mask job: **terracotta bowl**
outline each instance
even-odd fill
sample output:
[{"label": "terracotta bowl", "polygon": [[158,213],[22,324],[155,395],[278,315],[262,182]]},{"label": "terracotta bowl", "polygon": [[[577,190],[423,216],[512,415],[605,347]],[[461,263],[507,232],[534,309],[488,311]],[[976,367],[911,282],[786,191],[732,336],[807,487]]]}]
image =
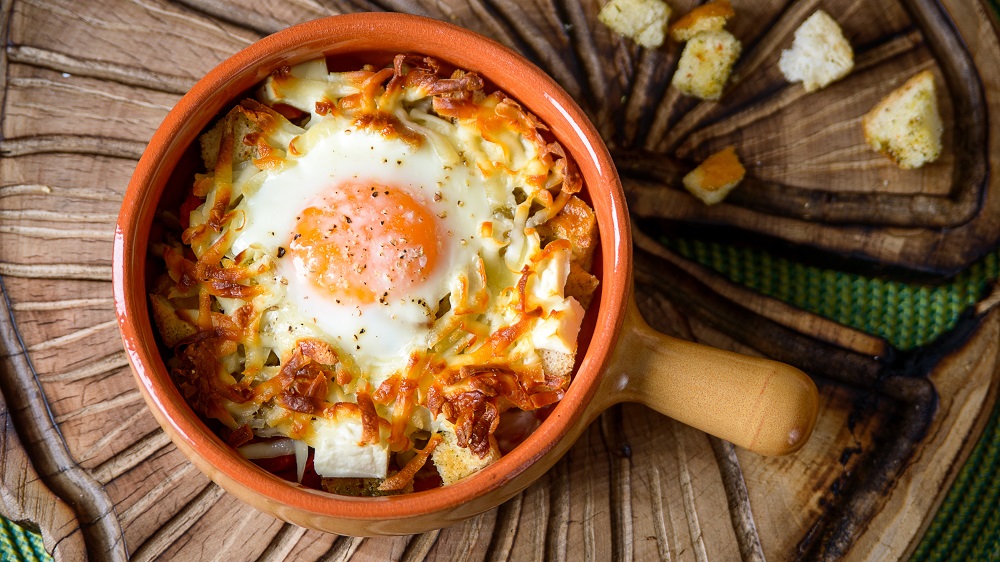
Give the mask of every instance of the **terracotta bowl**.
[{"label": "terracotta bowl", "polygon": [[[192,88],[166,116],[139,162],[124,197],[114,242],[114,290],[117,314],[130,364],[150,410],[179,449],[216,483],[256,508],[301,526],[348,535],[410,534],[448,526],[494,507],[518,493],[551,468],[599,413],[622,400],[644,403],[669,416],[763,454],[788,454],[802,446],[812,432],[817,412],[817,391],[812,381],[795,368],[762,359],[747,357],[669,338],[650,329],[638,313],[632,298],[630,225],[622,190],[613,162],[597,131],[573,100],[551,78],[507,48],[467,30],[433,20],[397,14],[357,14],[314,20],[266,37],[220,64]],[[519,101],[546,123],[580,168],[599,224],[601,242],[596,266],[602,285],[588,315],[574,379],[566,394],[540,428],[498,462],[451,486],[394,497],[360,498],[337,496],[291,484],[256,467],[216,437],[186,404],[169,377],[154,336],[147,301],[147,248],[156,209],[163,202],[178,198],[179,189],[170,176],[183,168],[192,143],[215,116],[276,68],[323,56],[353,59],[405,52],[424,54],[476,72]]]}]

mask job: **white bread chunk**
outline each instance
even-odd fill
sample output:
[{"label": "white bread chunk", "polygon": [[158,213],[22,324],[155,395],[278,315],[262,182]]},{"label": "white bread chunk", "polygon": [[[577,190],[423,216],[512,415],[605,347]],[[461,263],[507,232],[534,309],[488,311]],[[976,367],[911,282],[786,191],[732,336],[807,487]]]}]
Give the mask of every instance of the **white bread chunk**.
[{"label": "white bread chunk", "polygon": [[260,131],[259,127],[255,124],[238,108],[234,108],[227,116],[221,119],[208,131],[200,136],[199,140],[202,158],[207,170],[211,171],[215,169],[223,142],[224,134],[233,134],[233,150],[232,163],[244,162],[254,158],[253,148],[244,142],[244,138],[249,134]]},{"label": "white bread chunk", "polygon": [[724,29],[727,21],[736,14],[728,0],[713,0],[692,10],[670,26],[669,32],[673,40],[679,42],[688,41],[698,33],[704,31],[718,31]]},{"label": "white bread chunk", "polygon": [[460,446],[452,424],[444,420],[442,415],[435,422],[443,439],[434,449],[432,453],[432,459],[445,486],[456,482],[469,475],[474,473],[499,460],[501,454],[494,443],[490,451],[484,458],[480,458],[468,448]]},{"label": "white bread chunk", "polygon": [[198,330],[196,326],[182,319],[174,305],[165,297],[152,292],[150,299],[152,314],[156,325],[166,347],[173,348],[183,340],[196,334]]},{"label": "white bread chunk", "polygon": [[938,107],[934,77],[928,69],[917,74],[884,98],[862,119],[865,138],[870,146],[893,160],[900,168],[907,169],[917,168],[938,158],[942,149],[943,126]]},{"label": "white bread chunk", "polygon": [[547,349],[539,349],[538,352],[542,362],[543,371],[547,376],[554,377],[570,377],[575,363],[575,353],[571,353],[563,351]]},{"label": "white bread chunk", "polygon": [[708,100],[719,100],[732,69],[741,52],[742,45],[732,34],[724,30],[697,32],[686,44],[673,77],[672,85],[686,95]]},{"label": "white bread chunk", "polygon": [[722,201],[743,179],[745,175],[745,170],[740,161],[733,146],[729,146],[711,155],[698,166],[684,177],[682,181],[686,189],[701,200],[707,205],[713,205]]},{"label": "white bread chunk", "polygon": [[643,47],[648,48],[658,47],[664,42],[668,20],[672,10],[663,0],[612,0],[601,9],[598,15],[599,20],[617,33],[630,38]]},{"label": "white bread chunk", "polygon": [[848,74],[854,66],[854,56],[852,48],[837,22],[823,10],[816,10],[795,32],[792,47],[782,52],[779,61],[779,68],[789,82],[802,82],[806,91],[811,92],[823,88]]}]

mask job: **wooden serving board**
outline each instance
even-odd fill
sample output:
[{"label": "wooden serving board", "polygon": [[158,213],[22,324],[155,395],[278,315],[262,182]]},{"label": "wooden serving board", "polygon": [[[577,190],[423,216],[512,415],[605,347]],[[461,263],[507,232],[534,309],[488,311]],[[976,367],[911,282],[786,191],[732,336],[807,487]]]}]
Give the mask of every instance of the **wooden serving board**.
[{"label": "wooden serving board", "polygon": [[[980,0],[737,2],[733,31],[747,46],[733,89],[720,105],[695,103],[666,88],[679,48],[642,51],[595,22],[601,1],[291,0],[245,3],[228,0],[3,0],[0,5],[4,38],[0,146],[0,514],[40,529],[48,549],[60,560],[98,559],[355,560],[651,560],[836,560],[882,560],[902,557],[914,547],[995,402],[1000,371],[1000,298],[986,299],[947,338],[918,353],[900,354],[886,343],[751,292],[665,250],[637,232],[635,284],[641,311],[656,328],[674,335],[794,363],[818,379],[823,406],[814,437],[800,453],[783,459],[754,456],[633,404],[603,414],[555,468],[516,499],[456,527],[415,536],[362,539],[306,531],[257,512],[212,484],[174,448],[145,408],[127,365],[114,318],[110,259],[114,222],[124,188],[147,139],[179,96],[213,65],[267,33],[318,16],[364,10],[398,10],[446,19],[495,38],[534,59],[579,100],[615,150],[633,196],[651,196],[658,206],[636,203],[632,211],[683,223],[732,227],[805,246],[914,270],[942,272],[959,267],[995,244],[1000,201],[995,130],[1000,122],[1000,77],[997,32]],[[941,162],[905,176],[858,147],[854,122],[866,105],[918,68],[932,68],[942,84],[949,129]],[[859,51],[856,75],[813,98],[779,82],[773,65],[796,23],[821,5],[841,21]],[[703,211],[675,187],[670,175],[715,146],[733,140],[761,158],[745,193],[717,210]],[[978,120],[954,119],[965,107],[989,110]],[[982,136],[991,150],[963,143],[969,131]],[[822,159],[825,145],[854,163]],[[676,164],[649,166],[649,150]],[[793,207],[796,201],[816,202],[815,214]],[[879,211],[868,218],[842,200]],[[672,1],[677,13],[687,12],[692,2]],[[940,218],[914,202],[942,208]]]}]

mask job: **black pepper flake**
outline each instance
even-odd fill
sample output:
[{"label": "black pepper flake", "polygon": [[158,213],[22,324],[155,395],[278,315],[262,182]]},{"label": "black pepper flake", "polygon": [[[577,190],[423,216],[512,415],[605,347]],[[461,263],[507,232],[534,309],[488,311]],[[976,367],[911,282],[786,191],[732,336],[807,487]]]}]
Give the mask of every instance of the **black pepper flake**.
[{"label": "black pepper flake", "polygon": [[379,196],[377,195],[379,195],[377,191],[373,191],[371,195],[374,198]]},{"label": "black pepper flake", "polygon": [[277,257],[280,258],[284,256],[286,252],[286,251],[283,247],[279,247],[277,251]]},{"label": "black pepper flake", "polygon": [[348,216],[344,215],[344,218],[347,224],[351,224],[352,222],[351,218]]}]

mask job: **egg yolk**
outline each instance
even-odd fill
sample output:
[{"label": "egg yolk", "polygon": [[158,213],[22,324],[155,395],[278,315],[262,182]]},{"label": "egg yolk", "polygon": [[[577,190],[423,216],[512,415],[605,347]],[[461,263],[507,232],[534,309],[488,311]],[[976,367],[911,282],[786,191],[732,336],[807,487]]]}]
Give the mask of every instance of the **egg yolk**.
[{"label": "egg yolk", "polygon": [[365,182],[347,182],[327,191],[309,203],[297,218],[289,248],[297,273],[338,300],[364,304],[376,302],[386,303],[390,299],[406,295],[407,290],[423,284],[437,265],[441,242],[435,216],[422,204],[403,189],[396,186]]}]

